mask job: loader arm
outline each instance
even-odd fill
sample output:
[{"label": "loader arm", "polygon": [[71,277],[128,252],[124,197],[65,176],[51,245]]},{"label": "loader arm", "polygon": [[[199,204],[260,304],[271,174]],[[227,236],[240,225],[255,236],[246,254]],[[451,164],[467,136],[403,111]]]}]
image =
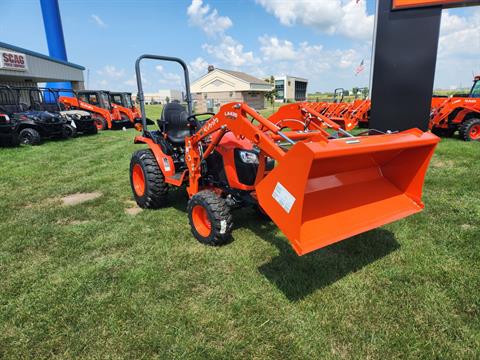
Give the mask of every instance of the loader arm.
[{"label": "loader arm", "polygon": [[[299,141],[311,138],[315,138],[317,141],[328,142],[328,133],[321,129],[316,129],[312,131],[300,132],[297,131],[285,132],[270,120],[263,117],[245,103],[230,103],[221,107],[218,113],[210,119],[204,123],[202,127],[192,136],[186,138],[185,143],[186,161],[189,172],[189,186],[187,190],[191,196],[199,191],[199,182],[201,175],[201,162],[210,155],[225,133],[232,132],[236,137],[247,139],[259,149],[261,153],[279,162],[285,154],[285,152],[280,145],[280,141],[286,142],[290,145],[294,145],[295,141]],[[258,121],[258,125],[253,123]]]}]

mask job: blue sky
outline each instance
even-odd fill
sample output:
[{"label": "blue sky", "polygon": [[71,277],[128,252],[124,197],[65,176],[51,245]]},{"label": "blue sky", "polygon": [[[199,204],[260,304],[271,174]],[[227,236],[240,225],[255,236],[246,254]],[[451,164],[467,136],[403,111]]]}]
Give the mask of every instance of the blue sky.
[{"label": "blue sky", "polygon": [[[272,0],[201,0],[125,1],[59,0],[69,61],[83,65],[89,69],[89,87],[117,90],[134,90],[134,61],[139,54],[148,53],[171,55],[183,58],[189,63],[193,79],[205,73],[208,63],[223,68],[241,70],[260,77],[285,74],[306,77],[310,80],[309,91],[368,85],[373,19],[375,8],[375,0],[317,0],[304,1]],[[465,8],[445,11],[443,15],[435,87],[448,88],[471,85],[472,71],[480,73],[480,12],[478,8]],[[1,0],[0,5],[2,20],[0,27],[0,41],[48,54],[44,32],[39,0]],[[151,64],[144,69],[146,91],[181,87],[180,71],[174,66]],[[355,70],[365,58],[365,71],[355,77]]]}]

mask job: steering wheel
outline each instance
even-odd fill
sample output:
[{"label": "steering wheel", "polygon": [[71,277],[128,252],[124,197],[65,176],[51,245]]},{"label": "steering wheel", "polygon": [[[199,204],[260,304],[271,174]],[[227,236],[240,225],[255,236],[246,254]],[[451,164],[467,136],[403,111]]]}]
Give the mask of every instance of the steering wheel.
[{"label": "steering wheel", "polygon": [[187,117],[187,121],[189,122],[192,121],[192,120],[197,122],[202,121],[208,120],[209,119],[204,119],[200,120],[196,118],[199,116],[208,115],[214,116],[215,114],[216,113],[206,112],[204,113],[193,114]]}]

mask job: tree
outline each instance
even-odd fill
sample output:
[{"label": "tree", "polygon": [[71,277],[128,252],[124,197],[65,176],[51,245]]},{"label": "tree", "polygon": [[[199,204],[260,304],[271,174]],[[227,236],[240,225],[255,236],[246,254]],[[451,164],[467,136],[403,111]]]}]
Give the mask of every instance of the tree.
[{"label": "tree", "polygon": [[273,85],[273,89],[265,93],[265,98],[274,108],[275,99],[277,95],[277,91],[275,85],[275,79],[273,75],[269,77],[271,78],[264,79],[266,80],[264,81],[270,84]]},{"label": "tree", "polygon": [[168,96],[165,98],[165,102],[168,104],[170,102],[170,98]]}]

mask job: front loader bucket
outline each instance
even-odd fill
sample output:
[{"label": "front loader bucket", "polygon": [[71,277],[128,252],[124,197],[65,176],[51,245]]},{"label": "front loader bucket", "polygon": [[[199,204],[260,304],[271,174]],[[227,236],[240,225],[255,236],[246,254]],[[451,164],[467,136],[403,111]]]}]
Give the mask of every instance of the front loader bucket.
[{"label": "front loader bucket", "polygon": [[297,253],[301,255],[421,211],[424,206],[421,200],[424,178],[432,155],[439,138],[429,133],[424,133],[416,128],[402,133],[331,140],[327,142],[297,142],[278,163],[276,167],[257,185],[256,192],[260,205],[287,237]]}]

